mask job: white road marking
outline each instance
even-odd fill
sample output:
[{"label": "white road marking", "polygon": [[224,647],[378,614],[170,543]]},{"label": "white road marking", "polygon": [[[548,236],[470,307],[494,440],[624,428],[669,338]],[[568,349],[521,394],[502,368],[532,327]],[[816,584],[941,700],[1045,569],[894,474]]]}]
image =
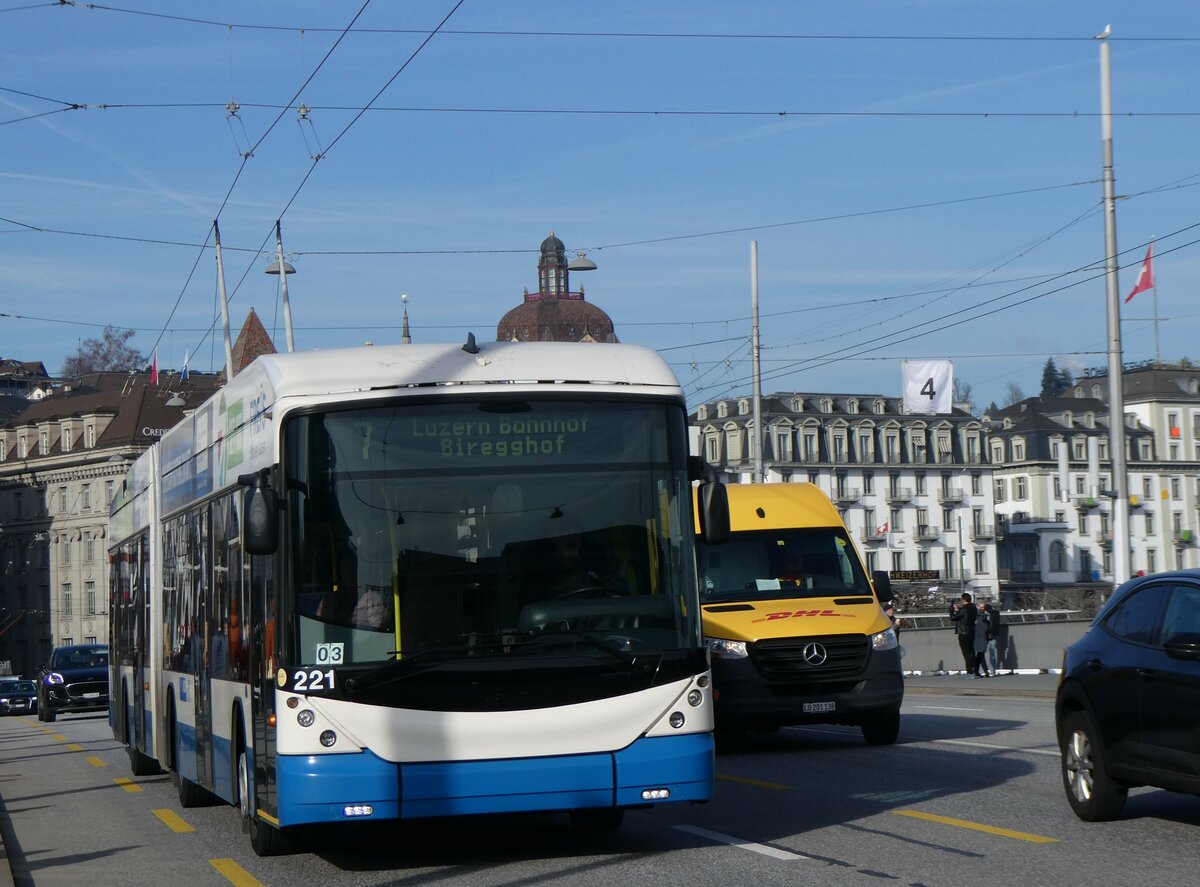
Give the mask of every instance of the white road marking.
[{"label": "white road marking", "polygon": [[752,842],[747,842],[735,837],[693,826],[674,826],[679,830],[716,842],[736,847],[785,861],[798,860],[808,860],[809,857],[765,845]]},{"label": "white road marking", "polygon": [[977,708],[967,708],[947,706],[915,705],[908,706],[908,707],[926,710],[935,710],[961,712],[981,712],[985,709]]},{"label": "white road marking", "polygon": [[[914,744],[925,743],[959,745],[974,748],[1059,757],[1061,752],[1057,749],[1041,749],[1017,747],[966,740],[925,738],[908,735],[902,735],[901,739],[904,744]],[[795,726],[786,729],[809,732],[843,736],[854,735],[856,728],[848,728],[841,730],[802,726]]]}]

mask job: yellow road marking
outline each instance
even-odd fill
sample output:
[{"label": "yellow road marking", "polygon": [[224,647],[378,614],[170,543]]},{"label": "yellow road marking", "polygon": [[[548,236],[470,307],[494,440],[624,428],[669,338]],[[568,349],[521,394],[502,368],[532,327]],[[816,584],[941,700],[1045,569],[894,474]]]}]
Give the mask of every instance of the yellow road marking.
[{"label": "yellow road marking", "polygon": [[67,737],[63,734],[55,734],[52,738],[56,741],[63,742],[67,742]]},{"label": "yellow road marking", "polygon": [[939,823],[1035,843],[1055,843],[1058,839],[987,825],[970,821],[937,815],[914,810],[895,810],[891,812],[897,814]]},{"label": "yellow road marking", "polygon": [[177,833],[185,833],[194,831],[194,827],[192,826],[171,810],[164,808],[161,808],[150,811],[156,816],[173,831]]},{"label": "yellow road marking", "polygon": [[106,762],[103,760],[95,756],[88,756],[84,758],[88,763],[95,767],[102,767],[106,766]]},{"label": "yellow road marking", "polygon": [[726,774],[717,774],[717,779],[778,791],[790,791],[791,787],[786,785],[764,781],[746,777],[735,776]]},{"label": "yellow road marking", "polygon": [[120,777],[114,779],[113,782],[121,787],[126,791],[132,793],[136,793],[143,792],[143,788],[128,778]]},{"label": "yellow road marking", "polygon": [[68,750],[78,752],[83,750],[82,746],[75,744],[71,744],[67,746]]},{"label": "yellow road marking", "polygon": [[210,864],[229,881],[238,887],[264,887],[261,882],[247,872],[233,860],[228,858],[209,859]]}]

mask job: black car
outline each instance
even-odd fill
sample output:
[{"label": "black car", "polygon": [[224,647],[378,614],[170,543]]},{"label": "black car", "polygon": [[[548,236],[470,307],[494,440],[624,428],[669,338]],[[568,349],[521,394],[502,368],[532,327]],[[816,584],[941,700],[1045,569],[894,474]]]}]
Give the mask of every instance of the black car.
[{"label": "black car", "polygon": [[1145,785],[1200,795],[1200,569],[1144,576],[1122,585],[1100,611],[1085,636],[1065,650],[1062,676],[1056,698],[1056,722],[1061,754],[1063,782],[1070,805],[1079,818],[1088,821],[1112,820],[1121,814],[1129,788]]},{"label": "black car", "polygon": [[41,669],[37,678],[38,720],[53,722],[59,712],[106,711],[109,705],[108,646],[96,644],[62,646],[55,649],[48,664]]},{"label": "black car", "polygon": [[15,714],[30,714],[36,710],[37,691],[34,681],[18,679],[9,677],[0,677],[0,715]]}]

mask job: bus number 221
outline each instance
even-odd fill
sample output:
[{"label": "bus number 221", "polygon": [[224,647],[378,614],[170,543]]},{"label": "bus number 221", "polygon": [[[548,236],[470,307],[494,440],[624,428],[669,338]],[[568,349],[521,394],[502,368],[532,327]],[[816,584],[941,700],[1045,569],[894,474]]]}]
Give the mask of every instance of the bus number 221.
[{"label": "bus number 221", "polygon": [[311,670],[296,670],[292,676],[293,692],[312,692],[333,689],[335,681],[333,669],[325,671],[315,669]]}]

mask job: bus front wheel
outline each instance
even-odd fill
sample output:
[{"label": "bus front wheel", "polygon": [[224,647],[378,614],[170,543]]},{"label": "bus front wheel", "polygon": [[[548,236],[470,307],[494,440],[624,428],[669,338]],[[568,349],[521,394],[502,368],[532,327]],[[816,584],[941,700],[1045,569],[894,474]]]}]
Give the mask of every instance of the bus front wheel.
[{"label": "bus front wheel", "polygon": [[625,809],[616,807],[600,807],[598,808],[583,808],[570,811],[570,819],[572,824],[578,831],[592,833],[612,832],[618,829],[622,823]]},{"label": "bus front wheel", "polygon": [[243,831],[249,836],[252,849],[260,857],[274,856],[288,851],[288,840],[282,832],[257,817],[254,808],[253,794],[250,784],[250,770],[249,757],[244,745],[239,748],[237,759],[237,803],[242,822]]}]

